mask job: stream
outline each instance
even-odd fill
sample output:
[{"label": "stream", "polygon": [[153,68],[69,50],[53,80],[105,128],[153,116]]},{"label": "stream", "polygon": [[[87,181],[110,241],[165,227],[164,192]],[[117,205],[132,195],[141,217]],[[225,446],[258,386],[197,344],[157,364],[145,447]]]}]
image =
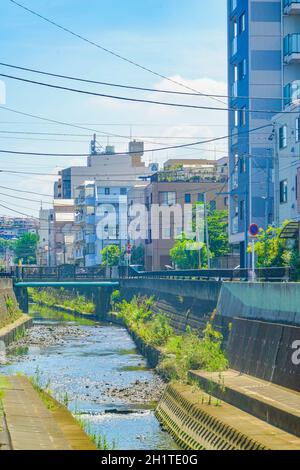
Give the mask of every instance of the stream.
[{"label": "stream", "polygon": [[174,450],[179,449],[169,434],[162,430],[154,414],[155,405],[161,396],[165,386],[158,376],[148,368],[145,359],[135,350],[135,345],[127,331],[121,327],[94,322],[35,305],[31,305],[30,313],[34,318],[34,326],[26,335],[7,350],[7,364],[0,365],[0,374],[9,375],[20,373],[34,377],[40,385],[49,389],[58,400],[68,405],[70,410],[80,416],[87,425],[89,432],[106,438],[110,447],[122,450]]}]

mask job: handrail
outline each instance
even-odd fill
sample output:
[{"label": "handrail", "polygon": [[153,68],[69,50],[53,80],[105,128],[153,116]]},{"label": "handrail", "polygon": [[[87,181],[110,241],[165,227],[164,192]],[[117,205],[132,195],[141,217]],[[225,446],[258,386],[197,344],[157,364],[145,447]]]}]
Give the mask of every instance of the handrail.
[{"label": "handrail", "polygon": [[[0,271],[0,278],[13,278],[18,280],[43,281],[52,280],[56,281],[65,280],[75,281],[86,280],[99,280],[112,279],[114,274],[112,269],[107,272],[107,268],[102,266],[96,267],[81,267],[70,265],[55,267],[14,267],[5,271]],[[239,280],[246,281],[252,280],[252,274],[250,270],[246,269],[218,269],[154,271],[148,272],[144,271],[140,272],[131,267],[119,267],[117,278],[120,279],[175,279],[206,280],[229,281]],[[267,281],[273,281],[286,282],[296,280],[296,273],[294,269],[290,267],[276,267],[272,268],[260,268],[255,270],[256,281],[260,282]]]}]

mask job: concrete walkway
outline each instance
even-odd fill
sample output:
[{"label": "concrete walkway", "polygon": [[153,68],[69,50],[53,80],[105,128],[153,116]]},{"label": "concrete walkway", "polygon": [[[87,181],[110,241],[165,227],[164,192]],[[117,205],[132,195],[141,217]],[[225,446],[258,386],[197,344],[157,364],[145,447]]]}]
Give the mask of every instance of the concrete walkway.
[{"label": "concrete walkway", "polygon": [[243,410],[272,425],[280,428],[290,433],[300,437],[300,393],[274,384],[261,379],[243,374],[233,370],[229,370],[221,373],[212,373],[201,371],[190,371],[190,377],[197,381],[206,392],[211,391],[212,395],[217,397],[226,402]]},{"label": "concrete walkway", "polygon": [[6,377],[0,381],[0,387],[3,393],[2,401],[4,414],[4,424],[6,428],[6,433],[9,437],[9,447],[13,450],[95,450],[95,447],[89,438],[82,430],[79,425],[69,412],[55,402],[53,407],[49,410],[31,384],[25,377]]}]

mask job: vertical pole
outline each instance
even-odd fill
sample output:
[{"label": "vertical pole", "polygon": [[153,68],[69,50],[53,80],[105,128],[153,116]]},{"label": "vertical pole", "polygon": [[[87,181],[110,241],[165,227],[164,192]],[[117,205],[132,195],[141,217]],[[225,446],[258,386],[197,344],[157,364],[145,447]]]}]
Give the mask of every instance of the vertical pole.
[{"label": "vertical pole", "polygon": [[252,242],[252,277],[251,275],[252,279],[252,282],[255,282],[256,278],[255,269],[255,241],[253,237]]},{"label": "vertical pole", "polygon": [[210,252],[209,233],[208,226],[208,222],[207,203],[207,196],[205,192],[204,194],[204,207],[205,221],[206,239],[207,254],[208,264],[208,269],[212,268],[211,267]]}]

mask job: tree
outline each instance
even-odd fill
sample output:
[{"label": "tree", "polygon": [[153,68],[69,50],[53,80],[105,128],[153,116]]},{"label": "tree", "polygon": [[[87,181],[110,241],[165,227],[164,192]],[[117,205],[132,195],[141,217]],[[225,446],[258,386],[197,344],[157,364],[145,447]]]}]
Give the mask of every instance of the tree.
[{"label": "tree", "polygon": [[[184,234],[180,239],[176,240],[173,247],[170,251],[170,256],[173,262],[177,268],[182,269],[197,269],[201,266],[204,266],[207,262],[207,254],[205,245],[200,246],[198,243],[196,248],[195,245],[195,241],[186,238]],[[199,255],[199,251],[201,247],[200,256]]]},{"label": "tree", "polygon": [[103,266],[107,266],[112,267],[117,266],[119,265],[121,252],[119,246],[115,245],[110,245],[106,247],[101,251],[102,258],[102,262]]},{"label": "tree", "polygon": [[135,244],[132,248],[131,259],[131,264],[135,265],[139,265],[144,266],[144,259],[145,251],[143,246],[135,246]]},{"label": "tree", "polygon": [[228,214],[226,210],[221,211],[212,211],[208,213],[208,222],[209,240],[211,256],[213,258],[221,257],[226,255],[230,253],[230,249],[228,229]]},{"label": "tree", "polygon": [[[296,266],[298,262],[298,252],[296,247],[291,245],[292,241],[280,238],[281,233],[283,229],[289,222],[287,220],[281,227],[277,228],[270,226],[265,230],[260,229],[260,233],[255,244],[255,250],[257,257],[257,267],[261,268],[266,267]],[[250,253],[252,249],[249,245],[248,252]]]},{"label": "tree", "polygon": [[36,252],[38,240],[38,235],[30,233],[25,233],[22,237],[16,240],[14,249],[15,255],[15,262],[18,263],[21,259],[23,264],[36,264]]},{"label": "tree", "polygon": [[[228,228],[228,216],[227,211],[209,211],[207,219],[209,236],[210,254],[211,259],[227,255],[230,251]],[[179,269],[197,269],[201,266],[206,267],[208,262],[207,257],[207,249],[205,244],[201,249],[200,260],[199,257],[199,250],[191,250],[191,244],[195,243],[195,240],[190,240],[184,235],[176,241],[173,247],[170,251],[170,255],[173,262]],[[192,230],[196,231],[195,223]]]}]

